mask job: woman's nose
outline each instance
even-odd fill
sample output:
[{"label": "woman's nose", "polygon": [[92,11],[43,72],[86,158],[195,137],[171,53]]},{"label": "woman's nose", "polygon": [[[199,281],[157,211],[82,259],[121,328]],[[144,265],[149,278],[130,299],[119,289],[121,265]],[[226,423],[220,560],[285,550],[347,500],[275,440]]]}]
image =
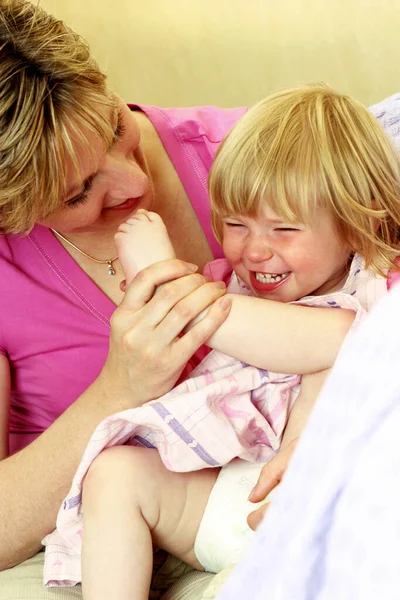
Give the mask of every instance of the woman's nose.
[{"label": "woman's nose", "polygon": [[127,158],[123,153],[110,153],[106,159],[105,171],[108,176],[110,187],[110,194],[114,197],[134,196],[133,197],[142,195],[146,190],[148,186],[148,179],[134,159]]}]

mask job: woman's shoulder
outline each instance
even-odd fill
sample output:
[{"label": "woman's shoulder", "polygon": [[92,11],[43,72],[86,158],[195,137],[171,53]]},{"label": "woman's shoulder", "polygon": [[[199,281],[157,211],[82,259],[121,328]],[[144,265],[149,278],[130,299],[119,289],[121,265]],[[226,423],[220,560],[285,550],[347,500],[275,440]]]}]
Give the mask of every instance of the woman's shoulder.
[{"label": "woman's shoulder", "polygon": [[[32,275],[36,273],[39,275],[43,268],[43,257],[48,251],[48,243],[45,233],[46,229],[36,225],[29,234],[0,234],[0,277],[3,282],[3,286],[0,286],[1,292],[5,292],[5,290],[18,292],[19,287],[25,282],[32,280]],[[0,292],[2,300],[5,294]]]},{"label": "woman's shoulder", "polygon": [[0,260],[9,260],[12,256],[13,252],[12,251],[12,238],[15,236],[11,236],[4,234],[0,234]]},{"label": "woman's shoulder", "polygon": [[200,138],[206,138],[209,142],[219,144],[236,123],[247,111],[247,107],[231,108],[221,108],[213,106],[204,106],[169,108],[164,108],[141,105],[137,107],[147,115],[160,135],[162,137],[168,134],[177,136],[182,141],[198,140]]},{"label": "woman's shoulder", "polygon": [[[20,268],[22,263],[31,261],[32,257],[29,251],[32,246],[31,234],[0,234],[0,271],[4,269],[4,265],[7,263],[19,268]],[[31,233],[33,233],[40,228],[36,225]]]}]

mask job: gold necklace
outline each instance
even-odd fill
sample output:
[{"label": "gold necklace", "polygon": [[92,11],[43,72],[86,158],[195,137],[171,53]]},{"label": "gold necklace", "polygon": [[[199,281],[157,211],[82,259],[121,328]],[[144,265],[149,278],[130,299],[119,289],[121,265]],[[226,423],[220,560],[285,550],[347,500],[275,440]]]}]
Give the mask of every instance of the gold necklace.
[{"label": "gold necklace", "polygon": [[58,232],[50,227],[50,230],[58,237],[74,248],[77,251],[89,259],[99,264],[104,264],[108,265],[108,275],[115,275],[116,272],[113,266],[113,262],[114,262],[118,259],[118,255],[114,258],[101,260],[95,258],[91,256],[79,248]]}]

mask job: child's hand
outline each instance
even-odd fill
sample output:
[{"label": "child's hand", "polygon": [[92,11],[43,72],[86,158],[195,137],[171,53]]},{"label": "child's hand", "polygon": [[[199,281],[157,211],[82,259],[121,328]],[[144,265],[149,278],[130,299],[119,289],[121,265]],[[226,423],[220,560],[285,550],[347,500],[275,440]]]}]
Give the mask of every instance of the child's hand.
[{"label": "child's hand", "polygon": [[[256,485],[253,489],[249,497],[250,501],[256,503],[264,500],[267,496],[280,482],[286,470],[299,438],[295,438],[283,449],[266,464],[261,471],[259,479]],[[250,528],[255,530],[263,519],[265,513],[270,504],[265,504],[248,515],[247,521]]]}]

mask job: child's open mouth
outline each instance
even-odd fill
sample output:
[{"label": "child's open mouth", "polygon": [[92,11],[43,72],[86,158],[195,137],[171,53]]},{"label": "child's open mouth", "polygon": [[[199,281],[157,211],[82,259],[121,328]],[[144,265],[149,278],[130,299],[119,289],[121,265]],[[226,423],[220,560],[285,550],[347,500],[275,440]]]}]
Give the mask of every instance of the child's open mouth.
[{"label": "child's open mouth", "polygon": [[277,273],[268,273],[256,272],[250,271],[250,276],[251,284],[253,288],[259,291],[268,292],[273,292],[284,283],[285,283],[289,276],[290,276],[291,272]]},{"label": "child's open mouth", "polygon": [[289,275],[289,271],[281,274],[275,274],[263,273],[255,272],[255,276],[258,282],[265,283],[276,282],[280,281]]}]

